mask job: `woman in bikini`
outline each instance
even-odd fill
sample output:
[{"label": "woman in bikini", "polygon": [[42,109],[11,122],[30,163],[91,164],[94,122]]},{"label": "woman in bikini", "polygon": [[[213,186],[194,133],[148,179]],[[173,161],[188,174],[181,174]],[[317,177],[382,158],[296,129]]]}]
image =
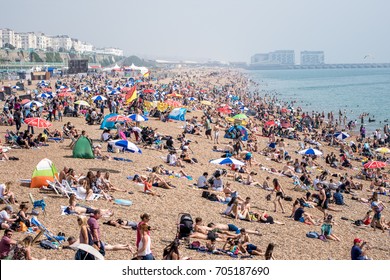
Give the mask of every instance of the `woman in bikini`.
[{"label": "woman in bikini", "polygon": [[274,206],[274,212],[277,212],[277,203],[279,204],[282,210],[282,213],[285,213],[285,211],[282,203],[281,200],[285,195],[284,189],[282,187],[278,181],[277,177],[276,179],[275,177],[273,180],[273,186],[274,188],[272,192],[270,193],[276,192],[276,196],[273,202]]}]

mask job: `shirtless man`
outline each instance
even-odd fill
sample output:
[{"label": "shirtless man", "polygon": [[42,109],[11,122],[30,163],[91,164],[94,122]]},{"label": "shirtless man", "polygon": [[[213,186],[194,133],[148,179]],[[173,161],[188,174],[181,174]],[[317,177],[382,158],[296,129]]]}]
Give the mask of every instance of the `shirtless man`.
[{"label": "shirtless man", "polygon": [[[220,230],[221,232],[230,236],[234,236],[237,237],[240,235],[242,228],[238,228],[236,225],[232,224],[219,224],[209,223],[208,226],[209,228],[216,229]],[[246,229],[246,233],[251,234],[261,235],[259,231],[260,230],[250,230]],[[235,234],[229,233],[231,232],[235,232]]]}]

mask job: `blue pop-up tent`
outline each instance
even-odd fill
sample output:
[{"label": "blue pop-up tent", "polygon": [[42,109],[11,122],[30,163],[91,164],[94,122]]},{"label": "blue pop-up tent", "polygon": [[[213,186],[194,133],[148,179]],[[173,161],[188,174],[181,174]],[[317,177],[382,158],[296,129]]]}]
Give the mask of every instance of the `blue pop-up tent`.
[{"label": "blue pop-up tent", "polygon": [[182,108],[175,108],[169,113],[168,118],[170,119],[182,121],[185,121],[185,117],[187,110],[188,109]]},{"label": "blue pop-up tent", "polygon": [[241,140],[246,141],[248,140],[248,133],[246,128],[242,126],[238,125],[233,125],[235,126],[232,126],[227,130],[225,135],[224,138],[232,139],[236,139],[237,137],[238,136],[242,136]]},{"label": "blue pop-up tent", "polygon": [[100,129],[105,129],[103,128],[111,129],[115,128],[115,122],[113,122],[107,121],[108,118],[113,117],[119,115],[117,114],[111,113],[113,114],[109,114],[104,117],[104,119],[101,124]]}]

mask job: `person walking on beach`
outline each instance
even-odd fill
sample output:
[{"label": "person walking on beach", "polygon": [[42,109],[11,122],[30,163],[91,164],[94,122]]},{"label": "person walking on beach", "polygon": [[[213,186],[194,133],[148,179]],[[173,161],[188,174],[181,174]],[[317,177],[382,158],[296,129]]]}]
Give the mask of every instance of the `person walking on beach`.
[{"label": "person walking on beach", "polygon": [[274,178],[273,180],[273,184],[274,188],[272,192],[270,193],[276,192],[276,196],[273,202],[274,206],[274,212],[277,212],[277,203],[279,204],[282,210],[282,213],[285,213],[285,211],[282,203],[281,200],[285,195],[285,193],[277,178]]},{"label": "person walking on beach", "polygon": [[205,115],[203,118],[204,119],[204,123],[203,124],[205,128],[205,134],[207,139],[213,140],[211,132],[212,131],[210,121]]},{"label": "person walking on beach", "polygon": [[105,251],[104,244],[101,240],[101,236],[100,227],[98,220],[102,217],[102,214],[100,209],[95,209],[93,215],[88,219],[87,223],[89,227],[90,232],[91,232],[94,245],[98,248],[99,252],[104,256],[105,255]]}]

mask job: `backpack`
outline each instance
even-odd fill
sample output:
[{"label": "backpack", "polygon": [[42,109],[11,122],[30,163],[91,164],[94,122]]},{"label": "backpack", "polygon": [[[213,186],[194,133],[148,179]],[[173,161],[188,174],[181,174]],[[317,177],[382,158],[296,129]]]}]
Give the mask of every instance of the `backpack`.
[{"label": "backpack", "polygon": [[193,230],[193,220],[190,214],[183,214],[180,219],[179,230],[178,238],[181,239],[190,235]]},{"label": "backpack", "polygon": [[200,243],[199,241],[194,241],[189,245],[189,249],[193,249],[195,250],[199,249],[201,244]]},{"label": "backpack", "polygon": [[319,234],[316,232],[309,232],[305,235],[307,236],[305,237],[312,238],[318,239],[319,238]]},{"label": "backpack", "polygon": [[203,191],[202,193],[202,197],[208,199],[210,195],[210,192],[208,191]]}]

